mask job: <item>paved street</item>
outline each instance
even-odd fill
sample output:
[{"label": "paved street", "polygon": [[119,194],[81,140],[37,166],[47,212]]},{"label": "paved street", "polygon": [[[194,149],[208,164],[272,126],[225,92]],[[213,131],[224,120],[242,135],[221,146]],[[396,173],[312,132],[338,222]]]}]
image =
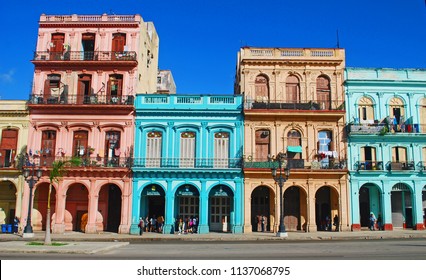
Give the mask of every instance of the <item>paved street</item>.
[{"label": "paved street", "polygon": [[[90,253],[84,251],[63,253],[27,252],[0,252],[0,259],[17,259],[21,260],[30,259],[94,259],[103,260],[142,259],[146,260],[169,259],[173,260],[190,259],[203,260],[207,259],[220,260],[226,259],[235,260],[265,259],[278,260],[362,260],[370,259],[377,260],[426,260],[426,239],[393,239],[389,240],[320,241],[297,241],[293,242],[255,241],[231,242],[214,241],[204,242],[185,242],[179,241],[161,242],[157,241],[134,244],[116,244],[108,250],[102,250]],[[86,246],[89,250],[93,242],[87,242]]]}]

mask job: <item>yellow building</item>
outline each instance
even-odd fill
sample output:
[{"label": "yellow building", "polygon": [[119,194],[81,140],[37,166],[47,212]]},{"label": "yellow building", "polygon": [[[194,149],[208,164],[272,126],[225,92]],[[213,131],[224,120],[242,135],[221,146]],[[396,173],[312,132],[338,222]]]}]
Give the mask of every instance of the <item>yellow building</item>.
[{"label": "yellow building", "polygon": [[343,49],[303,49],[243,47],[238,53],[237,70],[235,84],[235,93],[244,95],[244,116],[245,120],[244,139],[244,167],[245,187],[244,196],[245,212],[244,231],[278,231],[280,219],[280,188],[273,178],[271,172],[272,163],[278,153],[284,153],[287,166],[290,170],[290,174],[282,189],[284,221],[286,231],[301,231],[336,230],[332,220],[337,214],[338,220],[338,230],[349,230],[349,205],[347,182],[345,120],[343,80],[343,70],[345,66],[345,53]]},{"label": "yellow building", "polygon": [[[29,115],[25,101],[7,100],[1,100],[0,103],[0,186],[0,224],[12,224],[14,216],[21,217],[21,207],[23,190],[25,182],[20,169],[20,159],[23,152],[25,155],[28,136]],[[24,221],[21,221],[21,225],[24,225]]]}]

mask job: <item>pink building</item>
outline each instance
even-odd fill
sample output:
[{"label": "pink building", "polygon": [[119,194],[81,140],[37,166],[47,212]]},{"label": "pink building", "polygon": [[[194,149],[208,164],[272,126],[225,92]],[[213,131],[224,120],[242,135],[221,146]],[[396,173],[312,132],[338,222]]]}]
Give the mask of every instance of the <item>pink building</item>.
[{"label": "pink building", "polygon": [[[33,90],[29,103],[30,119],[28,150],[30,160],[41,166],[44,172],[43,176],[33,189],[33,199],[32,222],[34,230],[44,230],[46,226],[46,213],[49,182],[48,178],[50,166],[54,160],[81,157],[81,166],[70,168],[63,178],[54,187],[51,198],[52,226],[53,233],[62,233],[66,231],[83,231],[89,233],[108,231],[123,233],[129,233],[132,195],[130,160],[133,152],[134,130],[134,94],[139,93],[152,93],[156,91],[159,40],[152,22],[144,22],[140,15],[104,15],[65,15],[53,16],[41,15],[39,24],[37,46],[32,62],[35,66]],[[22,213],[28,213],[29,187],[24,192]]]}]

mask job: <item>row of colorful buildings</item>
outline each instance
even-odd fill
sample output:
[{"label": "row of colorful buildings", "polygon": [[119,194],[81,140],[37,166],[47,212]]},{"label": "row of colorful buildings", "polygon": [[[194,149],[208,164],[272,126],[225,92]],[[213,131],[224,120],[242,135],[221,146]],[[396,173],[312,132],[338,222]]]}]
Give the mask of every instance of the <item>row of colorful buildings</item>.
[{"label": "row of colorful buildings", "polygon": [[[66,174],[54,185],[51,198],[52,211],[51,226],[53,232],[80,231],[91,233],[110,231],[125,234],[137,234],[139,217],[164,216],[164,233],[173,233],[176,218],[199,217],[199,234],[214,231],[241,233],[260,231],[259,216],[266,217],[266,231],[278,232],[280,212],[283,211],[286,231],[311,231],[324,230],[324,222],[331,217],[338,216],[340,231],[357,230],[368,226],[370,213],[382,217],[384,229],[404,228],[422,230],[426,224],[426,69],[349,68],[345,64],[345,51],[340,49],[242,47],[238,53],[233,95],[188,95],[174,94],[176,90],[171,71],[158,71],[159,39],[152,22],[144,22],[140,15],[40,15],[37,43],[33,58],[34,72],[32,91],[28,100],[0,100],[0,218],[5,217],[0,223],[11,223],[16,215],[24,227],[30,211],[34,230],[45,230],[46,222],[49,174],[54,160],[81,157],[81,166],[69,167]],[[290,174],[283,187],[283,209],[280,209],[280,189],[270,173],[277,153],[285,153]],[[43,174],[31,192],[22,170],[30,165],[42,170]]]}]

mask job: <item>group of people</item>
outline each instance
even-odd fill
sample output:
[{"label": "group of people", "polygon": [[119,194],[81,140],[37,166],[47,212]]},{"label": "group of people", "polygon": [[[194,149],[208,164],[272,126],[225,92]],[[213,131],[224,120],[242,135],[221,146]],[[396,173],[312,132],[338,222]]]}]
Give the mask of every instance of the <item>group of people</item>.
[{"label": "group of people", "polygon": [[382,218],[380,214],[379,214],[377,218],[375,216],[373,212],[370,212],[369,223],[369,228],[372,232],[373,231],[377,228],[378,230],[382,230]]},{"label": "group of people", "polygon": [[144,231],[145,232],[152,232],[161,233],[163,232],[164,218],[163,216],[159,216],[158,219],[154,214],[151,218],[148,216],[144,217],[140,217],[139,223],[138,224],[140,235],[142,235]]},{"label": "group of people", "polygon": [[321,220],[321,230],[326,231],[332,231],[332,226],[334,226],[334,230],[337,231],[339,231],[339,216],[336,214],[333,219],[333,223],[331,225],[331,220],[330,216],[327,215],[325,218],[326,219]]},{"label": "group of people", "polygon": [[178,233],[179,235],[183,234],[187,234],[189,233],[194,234],[192,233],[197,233],[198,229],[198,219],[194,216],[192,217],[188,217],[184,218],[180,217],[177,219],[177,225]]}]

